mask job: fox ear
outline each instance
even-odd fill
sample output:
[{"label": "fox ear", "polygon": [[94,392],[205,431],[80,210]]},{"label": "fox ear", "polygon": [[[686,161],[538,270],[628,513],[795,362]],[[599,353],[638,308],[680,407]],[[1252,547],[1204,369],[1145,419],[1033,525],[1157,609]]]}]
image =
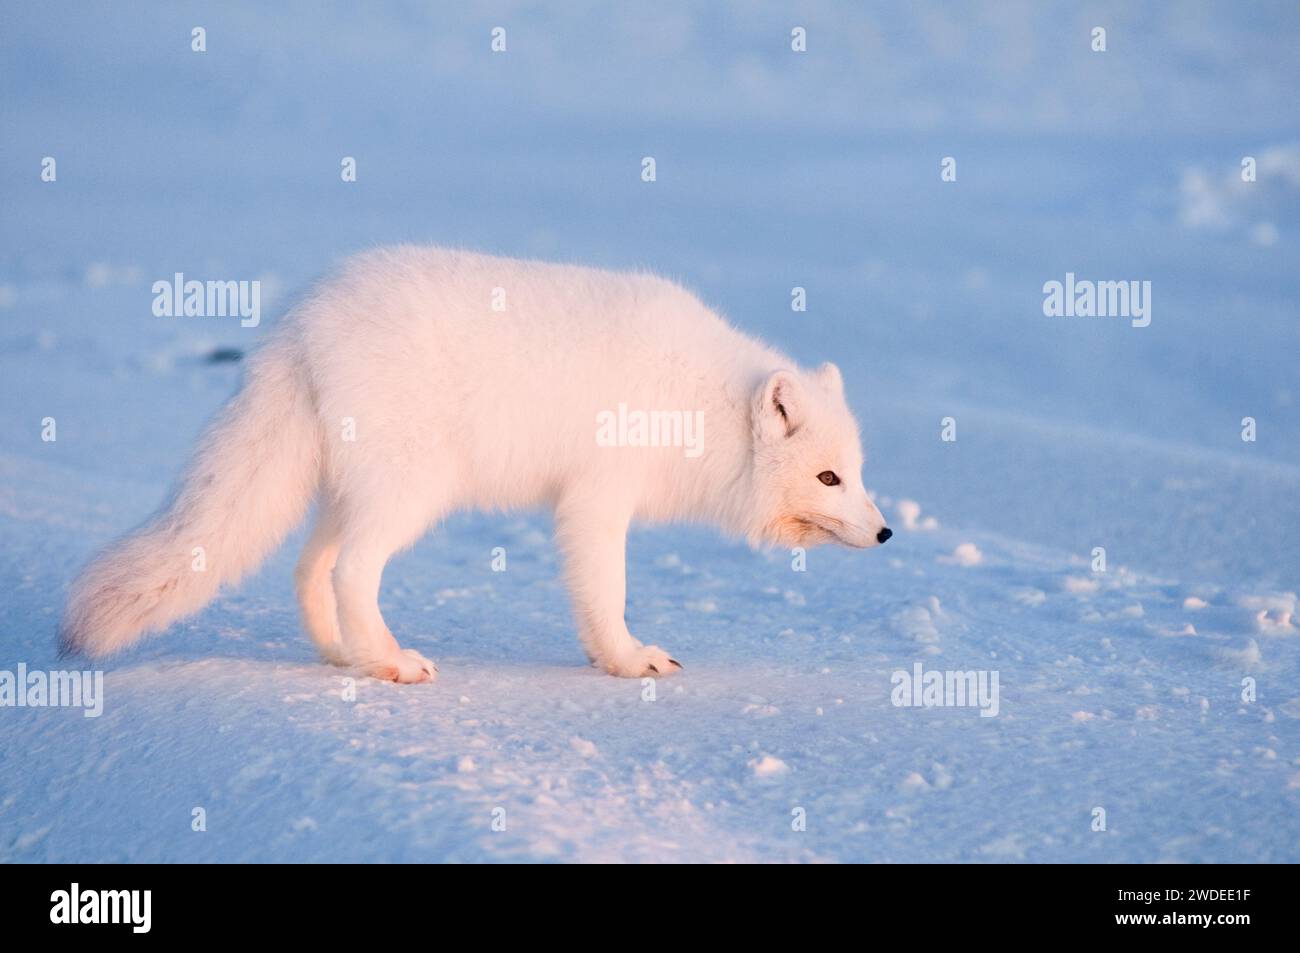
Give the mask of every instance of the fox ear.
[{"label": "fox ear", "polygon": [[843,380],[839,369],[834,363],[824,362],[815,372],[818,379],[829,389],[834,393],[843,394]]},{"label": "fox ear", "polygon": [[800,384],[796,375],[791,371],[779,370],[772,373],[766,380],[756,396],[753,416],[756,435],[768,441],[791,436],[803,421],[803,403]]}]

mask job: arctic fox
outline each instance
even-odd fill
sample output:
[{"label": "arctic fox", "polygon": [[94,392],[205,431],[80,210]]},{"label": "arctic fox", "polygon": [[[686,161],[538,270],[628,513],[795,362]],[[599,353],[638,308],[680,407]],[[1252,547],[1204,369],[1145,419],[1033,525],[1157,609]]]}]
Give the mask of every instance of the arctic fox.
[{"label": "arctic fox", "polygon": [[[680,286],[661,277],[402,245],[357,255],[297,304],[249,361],[244,386],[208,428],[172,498],[153,518],[93,560],[73,588],[60,633],[64,650],[106,655],[203,607],[219,590],[254,569],[317,502],[317,522],[295,573],[304,626],[326,660],[383,679],[416,683],[434,678],[437,667],[418,652],[399,647],[377,604],[382,572],[391,555],[415,542],[434,522],[456,510],[551,507],[582,644],[594,665],[619,677],[665,676],[681,667],[666,651],[635,639],[625,624],[625,540],[632,522],[705,521],[757,545],[806,546],[834,541],[859,549],[881,544],[892,535],[861,482],[862,449],[838,368],[829,363],[805,372],[780,353],[737,331]],[[677,439],[683,416],[693,425],[690,446]],[[646,439],[649,420],[658,421],[659,439]],[[195,571],[195,552],[201,548],[205,567]]]}]

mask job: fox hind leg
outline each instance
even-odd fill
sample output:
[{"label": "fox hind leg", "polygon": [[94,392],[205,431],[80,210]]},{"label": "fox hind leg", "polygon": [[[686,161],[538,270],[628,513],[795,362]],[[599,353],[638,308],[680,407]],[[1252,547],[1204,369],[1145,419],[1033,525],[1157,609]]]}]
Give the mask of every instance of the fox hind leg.
[{"label": "fox hind leg", "polygon": [[340,548],[340,538],[338,522],[327,501],[322,500],[313,533],[300,557],[295,574],[295,585],[304,626],[324,659],[334,665],[344,665],[344,660],[332,574],[336,564]]},{"label": "fox hind leg", "polygon": [[417,539],[434,519],[430,511],[396,492],[375,498],[375,505],[345,508],[341,520],[337,558],[332,574],[343,663],[379,679],[408,683],[429,681],[436,677],[437,669],[433,662],[414,650],[401,648],[385,622],[379,608],[378,597],[383,569],[391,556]]}]

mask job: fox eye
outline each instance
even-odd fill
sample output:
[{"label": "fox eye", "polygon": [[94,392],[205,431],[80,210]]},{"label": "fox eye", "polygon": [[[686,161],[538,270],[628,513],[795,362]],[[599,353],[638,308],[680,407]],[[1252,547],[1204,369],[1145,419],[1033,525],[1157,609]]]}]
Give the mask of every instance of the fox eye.
[{"label": "fox eye", "polygon": [[824,471],[818,475],[818,479],[826,486],[834,486],[840,483],[839,477],[832,471]]}]

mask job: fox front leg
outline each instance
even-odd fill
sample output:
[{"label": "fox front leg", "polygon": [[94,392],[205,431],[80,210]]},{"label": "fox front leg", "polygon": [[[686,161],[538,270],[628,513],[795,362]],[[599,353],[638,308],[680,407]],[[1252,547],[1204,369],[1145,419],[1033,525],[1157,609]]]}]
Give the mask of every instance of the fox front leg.
[{"label": "fox front leg", "polygon": [[668,676],[683,667],[658,646],[646,646],[633,637],[627,628],[624,616],[626,591],[626,537],[630,521],[630,508],[603,503],[599,496],[576,495],[561,503],[556,512],[556,538],[564,555],[566,579],[582,644],[593,664],[609,674],[631,678]]}]

